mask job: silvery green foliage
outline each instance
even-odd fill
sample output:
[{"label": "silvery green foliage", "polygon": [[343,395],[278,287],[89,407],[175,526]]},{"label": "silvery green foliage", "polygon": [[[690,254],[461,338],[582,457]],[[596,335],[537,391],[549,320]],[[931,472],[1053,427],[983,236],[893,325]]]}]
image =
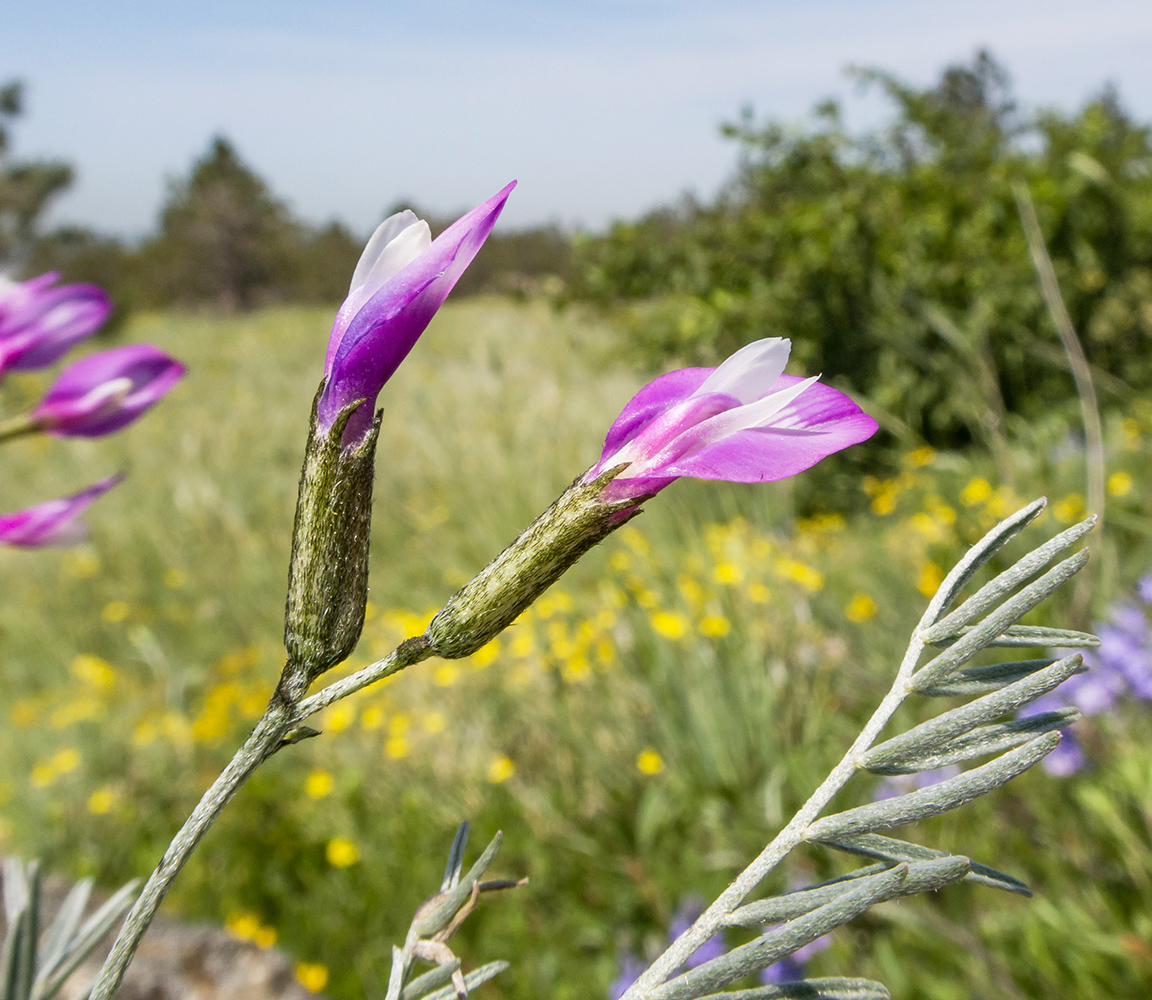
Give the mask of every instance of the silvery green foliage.
[{"label": "silvery green foliage", "polygon": [[[498,833],[466,874],[462,876],[464,855],[470,824],[465,820],[458,828],[449,855],[440,891],[422,904],[413,918],[403,948],[393,947],[393,959],[386,1000],[449,1000],[467,997],[470,991],[506,969],[509,963],[502,961],[489,963],[467,974],[461,973],[461,961],[453,955],[446,942],[474,909],[480,893],[517,887],[527,880],[506,880],[480,881],[501,846],[502,834]],[[413,979],[409,979],[415,959],[435,963],[435,968]]]},{"label": "silvery green foliage", "polygon": [[92,888],[92,880],[80,881],[67,895],[53,921],[41,934],[41,877],[39,865],[35,860],[26,864],[14,859],[6,859],[3,866],[4,898],[6,933],[0,958],[0,1000],[51,1000],[67,979],[128,910],[132,903],[139,883],[135,881],[126,884],[82,923],[82,919]]},{"label": "silvery green foliage", "polygon": [[[890,996],[881,984],[859,979],[824,979],[724,992],[723,988],[755,974],[881,902],[966,881],[1030,896],[1024,883],[985,864],[884,835],[885,831],[948,811],[1007,783],[1057,748],[1061,730],[1079,716],[1073,708],[1000,722],[1085,669],[1080,654],[966,668],[976,654],[994,647],[1090,647],[1099,641],[1085,633],[1015,624],[1079,570],[1088,558],[1083,549],[1042,573],[1057,554],[1078,542],[1096,523],[1093,517],[1055,536],[991,580],[949,613],[960,593],[978,569],[1044,509],[1042,498],[995,526],[949,573],[915,630],[891,690],[841,762],[780,834],[710,907],[625,993],[623,1000],[763,1000],[790,997],[860,1000]],[[821,844],[875,861],[839,879],[746,904],[744,900],[793,848],[806,842]],[[820,813],[855,774],[910,775],[988,757],[988,762],[905,794],[820,817]],[[906,697],[971,699],[877,745],[876,738]],[[681,972],[687,958],[723,927],[766,927],[761,936],[697,967]],[[942,650],[920,664],[930,646]]]}]

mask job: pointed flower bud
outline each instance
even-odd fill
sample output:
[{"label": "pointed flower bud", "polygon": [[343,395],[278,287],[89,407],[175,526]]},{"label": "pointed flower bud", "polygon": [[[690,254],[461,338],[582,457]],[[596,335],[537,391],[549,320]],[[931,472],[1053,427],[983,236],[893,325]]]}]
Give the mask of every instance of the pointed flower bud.
[{"label": "pointed flower bud", "polygon": [[664,375],[643,388],[627,405],[609,431],[601,459],[474,579],[458,592],[433,619],[424,637],[437,655],[448,658],[471,655],[503,630],[587,550],[640,511],[642,503],[681,476],[745,482],[768,482],[796,475],[830,454],[871,437],[878,425],[845,395],[815,381],[782,374],[790,349],[789,341],[773,337],[744,347],[717,368],[684,369]]},{"label": "pointed flower bud", "polygon": [[100,436],[117,431],[133,421],[168,392],[184,374],[185,368],[180,362],[152,345],[140,344],[126,346],[90,355],[64,369],[31,415],[32,421],[40,428],[58,436]]},{"label": "pointed flower bud", "polygon": [[52,287],[60,277],[57,273],[47,273],[18,284],[0,275],[0,374],[9,369],[38,369],[54,363],[78,342],[91,334],[104,322],[113,307],[104,290],[92,284],[71,284]]},{"label": "pointed flower bud", "polygon": [[20,511],[0,516],[0,543],[29,548],[79,543],[88,536],[88,526],[78,518],[96,499],[123,479],[123,473],[107,478],[80,492],[66,497],[44,502]]},{"label": "pointed flower bud", "polygon": [[298,496],[286,608],[285,635],[288,662],[281,680],[281,693],[291,701],[299,697],[317,676],[350,655],[361,633],[366,605],[374,455],[381,419],[373,416],[376,396],[411,349],[491,231],[515,182],[452,224],[433,242],[428,225],[406,210],[384,221],[369,241],[355,271],[348,296],[338,312],[329,343],[323,380],[315,401]]},{"label": "pointed flower bud", "polygon": [[325,371],[327,382],[318,407],[318,426],[326,434],[342,411],[354,399],[367,401],[349,420],[344,431],[348,443],[368,432],[377,394],[405,358],[491,232],[516,181],[469,212],[431,241],[429,226],[408,210],[387,218],[371,237],[355,270],[348,295],[337,314],[328,347]]}]

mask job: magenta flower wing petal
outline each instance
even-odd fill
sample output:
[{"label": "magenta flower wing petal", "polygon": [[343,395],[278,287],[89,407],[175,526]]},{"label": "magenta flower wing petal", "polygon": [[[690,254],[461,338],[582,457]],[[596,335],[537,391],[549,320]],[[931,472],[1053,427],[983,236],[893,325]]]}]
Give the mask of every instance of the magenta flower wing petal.
[{"label": "magenta flower wing petal", "polygon": [[27,548],[74,544],[87,537],[88,527],[79,517],[96,499],[121,481],[125,477],[123,473],[106,478],[76,494],[38,504],[24,510],[0,516],[0,543]]},{"label": "magenta flower wing petal", "polygon": [[[849,397],[827,385],[816,383],[810,385],[793,401],[773,415],[770,425],[739,430],[673,462],[659,471],[670,475],[744,482],[766,482],[786,478],[809,468],[827,456],[871,437],[878,428],[876,421],[861,410]],[[794,376],[782,376],[775,388],[786,388],[804,381]]]},{"label": "magenta flower wing petal", "polygon": [[341,410],[356,399],[365,398],[369,404],[353,415],[345,430],[345,440],[353,440],[370,426],[375,399],[381,388],[404,359],[491,232],[516,182],[512,183],[452,224],[421,254],[388,279],[354,315],[343,332],[328,367],[328,379],[318,407],[318,421],[321,428],[330,427]]},{"label": "magenta flower wing petal", "polygon": [[74,363],[62,372],[31,415],[48,431],[59,436],[100,436],[117,431],[133,421],[167,393],[183,376],[185,368],[179,361],[152,345],[136,344],[99,352]]},{"label": "magenta flower wing petal", "polygon": [[672,407],[682,402],[694,393],[716,369],[709,368],[687,368],[668,373],[655,379],[635,394],[609,429],[602,454],[601,463],[617,452],[655,419]]}]

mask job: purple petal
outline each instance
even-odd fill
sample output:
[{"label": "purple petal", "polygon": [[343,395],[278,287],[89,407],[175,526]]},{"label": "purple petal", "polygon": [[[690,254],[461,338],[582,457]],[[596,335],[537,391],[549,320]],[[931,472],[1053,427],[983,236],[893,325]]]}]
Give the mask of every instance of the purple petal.
[{"label": "purple petal", "polygon": [[440,235],[425,252],[392,277],[362,306],[348,325],[327,368],[328,380],[319,404],[318,421],[321,428],[327,430],[344,407],[360,398],[367,401],[352,417],[345,430],[344,441],[356,441],[371,425],[376,396],[413,346],[490,233],[516,182],[512,183],[457,221]]},{"label": "purple petal", "polygon": [[659,377],[642,388],[627,404],[609,430],[598,468],[602,467],[606,458],[614,454],[635,437],[659,415],[692,395],[716,369],[710,368],[688,368],[671,372]]},{"label": "purple petal", "polygon": [[619,1000],[627,990],[648,968],[647,964],[632,954],[628,954],[624,956],[620,973],[609,987],[608,994],[609,1000]]},{"label": "purple petal", "polygon": [[49,288],[58,276],[47,274],[8,288],[0,302],[0,372],[9,369],[36,369],[52,364],[80,340],[90,335],[104,322],[112,307],[106,293],[97,286],[89,284],[72,284]]},{"label": "purple petal", "polygon": [[117,348],[91,355],[71,365],[62,372],[33,413],[33,418],[56,436],[99,436],[116,431],[133,421],[168,392],[184,374],[185,368],[179,361],[152,345],[140,344]]},{"label": "purple petal", "polygon": [[1145,604],[1152,605],[1152,574],[1147,574],[1140,579],[1137,586],[1137,593],[1141,601]]},{"label": "purple petal", "polygon": [[[669,475],[743,482],[768,482],[788,477],[810,468],[826,456],[870,438],[879,426],[847,396],[828,386],[816,383],[774,417],[771,426],[745,429],[682,458],[658,470]],[[794,376],[781,376],[780,383],[797,383],[803,380]]]},{"label": "purple petal", "polygon": [[45,502],[18,512],[0,516],[0,543],[21,547],[37,547],[73,544],[87,537],[88,527],[78,518],[97,498],[125,478],[122,473],[107,478],[74,495]]}]

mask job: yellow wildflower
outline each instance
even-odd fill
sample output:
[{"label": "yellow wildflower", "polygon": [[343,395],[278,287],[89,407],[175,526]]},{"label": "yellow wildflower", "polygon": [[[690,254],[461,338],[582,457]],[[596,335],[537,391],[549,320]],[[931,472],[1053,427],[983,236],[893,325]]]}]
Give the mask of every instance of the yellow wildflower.
[{"label": "yellow wildflower", "polygon": [[936,562],[928,561],[921,566],[917,584],[917,589],[926,597],[933,597],[943,580],[944,574],[942,569]]},{"label": "yellow wildflower", "polygon": [[333,867],[340,868],[346,868],[356,863],[360,857],[358,848],[353,842],[345,838],[337,837],[329,841],[326,848],[326,858]]},{"label": "yellow wildflower", "polygon": [[687,623],[683,616],[675,613],[660,611],[651,615],[650,620],[653,629],[659,634],[670,639],[679,639],[685,636],[687,632]]},{"label": "yellow wildflower", "polygon": [[320,992],[327,985],[329,978],[328,968],[322,963],[299,962],[296,967],[295,975],[298,982],[311,992]]},{"label": "yellow wildflower", "polygon": [[665,769],[665,765],[661,757],[655,749],[648,747],[641,751],[638,756],[636,763],[637,767],[643,774],[651,776],[661,773]]},{"label": "yellow wildflower", "polygon": [[489,783],[502,783],[510,778],[515,773],[515,765],[505,754],[499,754],[493,758],[489,765],[487,775]]},{"label": "yellow wildflower", "polygon": [[104,621],[113,624],[122,622],[126,620],[130,613],[130,607],[126,602],[119,600],[115,600],[106,604],[101,612],[101,616]]},{"label": "yellow wildflower", "polygon": [[1109,494],[1116,497],[1121,497],[1127,495],[1131,490],[1134,484],[1133,478],[1127,471],[1119,471],[1114,473],[1108,478],[1107,487]]},{"label": "yellow wildflower", "polygon": [[992,495],[993,490],[991,484],[982,477],[973,477],[962,490],[960,494],[961,503],[970,507],[982,503]]},{"label": "yellow wildflower", "polygon": [[714,638],[719,638],[727,635],[731,628],[731,624],[728,619],[721,615],[711,615],[704,618],[700,621],[699,629],[701,634],[707,637]]},{"label": "yellow wildflower", "polygon": [[307,776],[304,786],[305,794],[314,799],[323,798],[330,794],[334,785],[334,779],[330,773],[321,769],[315,769]]},{"label": "yellow wildflower", "polygon": [[862,623],[871,619],[876,615],[878,609],[872,598],[866,594],[858,592],[853,597],[845,608],[845,616],[854,623]]}]

